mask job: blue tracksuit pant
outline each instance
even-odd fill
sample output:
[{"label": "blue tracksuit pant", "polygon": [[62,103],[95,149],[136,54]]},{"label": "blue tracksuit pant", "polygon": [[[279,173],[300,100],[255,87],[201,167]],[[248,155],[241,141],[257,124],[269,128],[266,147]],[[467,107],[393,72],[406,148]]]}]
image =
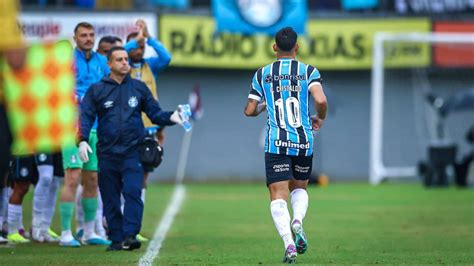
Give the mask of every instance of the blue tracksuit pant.
[{"label": "blue tracksuit pant", "polygon": [[[134,237],[140,232],[143,213],[143,203],[141,199],[141,193],[144,175],[138,152],[122,156],[98,155],[98,164],[98,181],[103,203],[103,209],[107,222],[109,230],[109,239],[114,242],[121,242],[127,237]],[[124,213],[121,212],[121,193],[125,200]]]}]

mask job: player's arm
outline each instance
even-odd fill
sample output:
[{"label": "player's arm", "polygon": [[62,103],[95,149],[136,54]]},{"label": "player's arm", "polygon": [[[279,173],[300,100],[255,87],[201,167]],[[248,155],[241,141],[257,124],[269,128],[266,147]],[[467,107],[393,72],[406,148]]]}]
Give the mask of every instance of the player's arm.
[{"label": "player's arm", "polygon": [[315,104],[315,108],[317,113],[317,116],[312,117],[312,125],[314,130],[319,130],[322,126],[327,114],[327,99],[324,93],[322,86],[320,82],[314,82],[310,84],[309,90]]},{"label": "player's arm", "polygon": [[147,45],[151,46],[154,50],[158,56],[156,57],[152,57],[145,59],[151,68],[151,69],[155,75],[160,71],[167,66],[168,66],[171,61],[171,55],[167,49],[165,48],[163,44],[156,39],[149,37],[147,40]]},{"label": "player's arm", "polygon": [[89,139],[89,135],[95,121],[97,115],[95,102],[94,95],[94,85],[91,86],[87,91],[81,102],[80,107],[80,123],[79,142],[86,141],[87,143]]},{"label": "player's arm", "polygon": [[252,80],[250,91],[248,96],[248,100],[244,110],[244,114],[247,116],[257,116],[262,112],[266,110],[266,104],[264,100],[261,104],[263,92],[263,90],[261,84],[261,78],[263,74],[263,70],[259,69],[255,74]]},{"label": "player's arm", "polygon": [[260,103],[256,100],[252,99],[248,99],[244,112],[246,116],[257,116],[262,112],[266,110],[266,106],[265,102]]},{"label": "player's arm", "polygon": [[169,125],[173,125],[180,121],[173,121],[171,116],[176,112],[163,111],[160,106],[157,100],[153,96],[148,88],[144,84],[140,84],[139,88],[143,97],[142,110],[153,123],[160,126]]}]

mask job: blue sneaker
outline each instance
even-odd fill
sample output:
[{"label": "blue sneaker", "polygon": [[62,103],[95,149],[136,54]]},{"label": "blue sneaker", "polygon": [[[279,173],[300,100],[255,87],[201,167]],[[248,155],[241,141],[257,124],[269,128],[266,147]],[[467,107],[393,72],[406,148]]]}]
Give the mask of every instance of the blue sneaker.
[{"label": "blue sneaker", "polygon": [[75,239],[73,239],[73,240],[65,242],[64,241],[60,241],[59,244],[60,246],[69,247],[79,247],[82,245]]},{"label": "blue sneaker", "polygon": [[303,254],[306,252],[308,245],[307,239],[302,226],[301,222],[298,220],[294,220],[291,226],[295,241],[297,253],[299,254]]},{"label": "blue sneaker", "polygon": [[92,238],[85,240],[83,240],[83,243],[87,245],[106,245],[108,246],[112,244],[112,242],[101,238],[99,237],[92,237]]}]

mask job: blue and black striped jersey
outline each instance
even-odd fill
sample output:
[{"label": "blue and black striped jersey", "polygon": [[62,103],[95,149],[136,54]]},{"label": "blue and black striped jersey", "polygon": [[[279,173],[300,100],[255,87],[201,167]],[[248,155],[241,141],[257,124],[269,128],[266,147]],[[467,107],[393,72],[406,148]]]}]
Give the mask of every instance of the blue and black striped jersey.
[{"label": "blue and black striped jersey", "polygon": [[321,83],[321,77],[319,71],[314,67],[290,58],[282,58],[272,63],[257,70],[252,80],[250,92],[248,98],[259,101],[264,100],[267,106],[267,124],[266,129],[265,152],[269,153],[299,156],[310,156],[313,152],[313,140],[312,127],[310,119],[309,105],[310,97],[309,89],[310,85],[316,82]]}]

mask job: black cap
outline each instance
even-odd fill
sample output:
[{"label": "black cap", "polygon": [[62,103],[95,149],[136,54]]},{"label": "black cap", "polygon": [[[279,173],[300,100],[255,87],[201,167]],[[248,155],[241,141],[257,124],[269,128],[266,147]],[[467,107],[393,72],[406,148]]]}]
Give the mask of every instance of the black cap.
[{"label": "black cap", "polygon": [[297,34],[293,29],[292,27],[286,27],[281,29],[277,32],[275,36],[275,40],[276,44],[280,50],[287,52],[291,51],[295,46],[297,41]]}]

